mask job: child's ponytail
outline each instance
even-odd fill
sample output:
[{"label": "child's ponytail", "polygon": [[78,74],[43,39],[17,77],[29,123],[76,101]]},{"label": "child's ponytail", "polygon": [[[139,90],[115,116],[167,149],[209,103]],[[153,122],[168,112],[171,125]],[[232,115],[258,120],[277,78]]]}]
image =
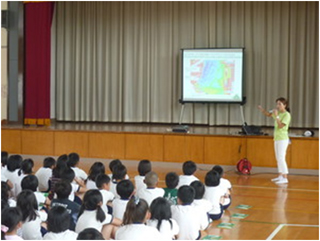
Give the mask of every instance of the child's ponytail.
[{"label": "child's ponytail", "polygon": [[96,219],[101,222],[102,222],[105,220],[106,216],[104,212],[101,207],[102,199],[102,195],[99,190],[95,189],[91,189],[93,190],[88,190],[85,194],[83,200],[79,213],[78,218],[82,215],[85,210],[94,211],[92,210],[97,210]]},{"label": "child's ponytail", "polygon": [[103,222],[104,221],[106,217],[105,213],[99,204],[97,207],[96,219],[100,221],[101,222]]},{"label": "child's ponytail", "polygon": [[123,223],[125,225],[135,223],[143,223],[148,210],[149,210],[148,204],[147,203],[144,199],[140,199],[134,196],[130,199],[130,200],[127,205],[126,210],[124,214]]}]

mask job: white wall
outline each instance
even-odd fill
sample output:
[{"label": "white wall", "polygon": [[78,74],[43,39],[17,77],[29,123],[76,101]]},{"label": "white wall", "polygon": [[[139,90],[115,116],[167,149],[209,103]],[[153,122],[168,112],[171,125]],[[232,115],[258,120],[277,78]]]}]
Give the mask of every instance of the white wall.
[{"label": "white wall", "polygon": [[[8,34],[7,36],[7,31],[5,28],[1,28],[1,120],[7,119],[7,92],[8,78],[7,73],[8,75],[7,66],[8,53],[7,44],[7,40]],[[1,9],[5,11],[8,7],[8,2],[6,1],[1,1]]]}]

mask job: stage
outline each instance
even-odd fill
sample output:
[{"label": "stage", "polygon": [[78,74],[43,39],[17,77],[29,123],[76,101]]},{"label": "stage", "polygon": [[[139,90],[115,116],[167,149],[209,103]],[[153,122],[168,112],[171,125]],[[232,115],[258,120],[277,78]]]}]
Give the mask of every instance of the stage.
[{"label": "stage", "polygon": [[[242,158],[248,158],[255,167],[276,167],[274,156],[272,132],[274,128],[261,128],[265,135],[257,136],[247,136],[240,134],[241,127],[224,127],[190,126],[190,133],[173,133],[171,129],[174,125],[156,124],[129,124],[107,123],[74,123],[56,122],[48,127],[42,126],[2,125],[2,150],[12,153],[31,155],[58,156],[65,153],[76,152],[82,157],[89,158],[96,158],[130,160],[148,159],[152,161],[163,162],[176,162],[181,163],[187,160],[192,160],[200,164],[214,164],[234,166]],[[291,144],[287,152],[287,162],[289,168],[300,169],[319,169],[319,139],[317,130],[315,137],[303,137],[304,129],[290,129]]]}]

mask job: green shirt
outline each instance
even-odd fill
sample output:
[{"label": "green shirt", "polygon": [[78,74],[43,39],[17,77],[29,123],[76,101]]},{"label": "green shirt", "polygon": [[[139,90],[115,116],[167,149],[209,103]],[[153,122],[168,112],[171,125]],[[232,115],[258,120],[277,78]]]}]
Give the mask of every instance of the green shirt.
[{"label": "green shirt", "polygon": [[276,117],[273,114],[272,118],[273,117],[275,121],[274,134],[274,139],[275,141],[282,140],[287,140],[289,139],[288,134],[289,125],[291,120],[291,116],[289,112],[286,111],[286,112],[281,113],[280,111],[278,114],[280,120],[285,126],[281,128],[278,127],[278,125]]},{"label": "green shirt", "polygon": [[176,205],[177,203],[177,194],[178,190],[174,188],[175,189],[163,188],[165,192],[164,197],[165,198],[171,203],[169,204]]}]

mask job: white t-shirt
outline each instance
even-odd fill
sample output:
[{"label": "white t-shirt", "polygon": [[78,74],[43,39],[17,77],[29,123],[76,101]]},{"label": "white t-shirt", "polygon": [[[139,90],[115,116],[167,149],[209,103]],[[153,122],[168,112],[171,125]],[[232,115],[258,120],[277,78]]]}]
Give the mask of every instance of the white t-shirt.
[{"label": "white t-shirt", "polygon": [[144,182],[145,176],[142,176],[138,175],[134,177],[135,182],[135,186],[137,191],[144,188],[147,188],[146,184]]},{"label": "white t-shirt", "polygon": [[204,199],[206,199],[211,202],[212,206],[212,208],[209,212],[209,214],[220,214],[221,212],[220,203],[220,199],[222,195],[223,197],[225,193],[224,192],[219,186],[213,187],[211,187],[205,186],[205,190]]},{"label": "white t-shirt", "polygon": [[144,224],[128,224],[130,225],[125,225],[121,227],[116,231],[115,238],[117,240],[164,240],[162,236],[159,231],[155,228],[153,227],[147,226]]},{"label": "white t-shirt", "polygon": [[[175,236],[179,234],[179,227],[177,223],[174,219],[170,219],[172,224],[172,228],[170,222],[167,220],[162,220],[160,228],[160,232],[164,239],[171,240],[175,238]],[[157,228],[158,220],[150,219],[151,220],[147,220],[147,225],[153,227]]]},{"label": "white t-shirt", "polygon": [[177,188],[178,190],[179,188],[180,187],[184,185],[189,185],[194,181],[198,181],[199,179],[193,175],[180,175],[179,178],[179,182]]},{"label": "white t-shirt", "polygon": [[178,224],[180,229],[178,237],[178,239],[187,240],[194,240],[198,238],[199,236],[199,231],[207,228],[208,221],[208,217],[203,215],[199,215],[198,209],[194,206],[190,205],[172,205],[171,208],[172,213],[172,217]]},{"label": "white t-shirt", "polygon": [[103,203],[102,208],[107,214],[108,212],[107,204],[110,200],[111,202],[114,198],[114,194],[107,190],[103,189],[99,189],[99,190],[102,195],[102,201]]},{"label": "white t-shirt", "polygon": [[114,194],[115,198],[119,198],[120,200],[120,197],[117,192],[116,189],[117,183],[112,181],[110,183],[110,192]]},{"label": "white t-shirt", "polygon": [[43,240],[77,240],[78,234],[73,231],[69,230],[66,230],[66,231],[58,233],[49,232],[44,235]]},{"label": "white t-shirt", "polygon": [[76,179],[77,178],[79,178],[83,180],[86,180],[88,177],[87,173],[83,170],[77,167],[72,167],[70,168],[74,171]]},{"label": "white t-shirt", "polygon": [[109,214],[105,213],[106,218],[105,219],[103,222],[100,222],[100,221],[96,219],[96,216],[97,210],[89,211],[90,210],[85,210],[79,218],[76,224],[76,228],[75,229],[76,233],[80,233],[82,231],[87,228],[94,228],[101,232],[104,225],[109,224],[112,222],[113,218],[113,216]]},{"label": "white t-shirt", "polygon": [[7,182],[8,178],[6,177],[7,167],[6,166],[2,166],[1,169],[1,181],[3,182]]},{"label": "white t-shirt", "polygon": [[195,199],[192,204],[194,206],[200,210],[206,213],[207,213],[212,209],[212,205],[211,202],[205,199]]},{"label": "white t-shirt", "polygon": [[24,239],[27,240],[42,240],[41,227],[41,223],[46,221],[47,219],[47,213],[40,211],[36,211],[38,215],[35,220],[29,221],[28,220],[22,224],[22,226],[20,230],[21,231],[21,235],[17,234],[20,236]]},{"label": "white t-shirt", "polygon": [[[109,176],[111,181],[112,181],[112,178],[113,174],[112,173],[107,175]],[[129,177],[126,173],[125,179],[128,180],[129,180]]]},{"label": "white t-shirt", "polygon": [[126,208],[127,204],[129,201],[130,200],[125,200],[117,198],[115,198],[112,203],[113,211],[113,216],[116,218],[123,220],[123,218]]},{"label": "white t-shirt", "polygon": [[37,200],[38,206],[38,207],[43,206],[44,202],[45,204],[46,198],[43,193],[39,192],[34,192],[35,195]]},{"label": "white t-shirt", "polygon": [[38,170],[35,174],[35,175],[38,179],[39,184],[38,187],[39,191],[43,192],[48,190],[49,186],[49,180],[52,175],[52,169],[50,168],[46,168],[42,167],[38,169]]},{"label": "white t-shirt", "polygon": [[[232,186],[229,180],[222,178],[221,177],[219,187],[221,187],[221,188],[225,194],[227,194],[230,188],[231,190]],[[225,198],[223,205],[227,205],[231,202],[230,198]]]},{"label": "white t-shirt", "polygon": [[71,183],[71,189],[72,187],[71,192],[68,198],[68,199],[73,202],[75,198],[75,193],[77,193],[79,191],[80,187],[78,184]]},{"label": "white t-shirt", "polygon": [[86,186],[87,190],[98,189],[95,182],[89,179],[88,179],[86,183]]},{"label": "white t-shirt", "polygon": [[10,180],[13,185],[13,188],[11,189],[13,197],[17,197],[17,196],[21,191],[21,176],[18,175],[19,169],[16,170],[12,172],[8,170],[4,170],[4,173],[7,179]]},{"label": "white t-shirt", "polygon": [[151,205],[152,201],[158,197],[163,197],[165,192],[164,189],[155,187],[157,188],[147,188],[138,190],[137,195],[139,198],[143,199],[147,202],[149,206]]}]

